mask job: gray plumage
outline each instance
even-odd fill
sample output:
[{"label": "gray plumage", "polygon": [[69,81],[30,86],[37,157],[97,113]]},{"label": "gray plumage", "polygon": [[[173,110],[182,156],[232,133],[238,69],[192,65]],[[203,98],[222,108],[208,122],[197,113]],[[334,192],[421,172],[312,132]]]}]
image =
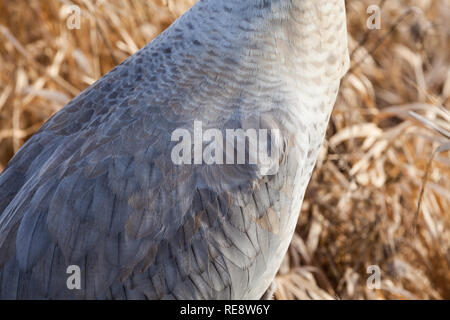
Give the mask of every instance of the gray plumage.
[{"label": "gray plumage", "polygon": [[[201,0],[156,39],[83,92],[49,120],[16,154],[0,177],[0,299],[260,299],[273,280],[293,234],[304,194],[312,172],[338,90],[340,81],[348,66],[347,38],[344,0]],[[191,128],[195,120],[203,121],[203,128],[278,128],[282,139],[275,146],[279,152],[279,169],[275,175],[263,175],[258,165],[175,165],[171,160],[171,133],[177,128]],[[82,277],[82,290],[69,290],[66,285],[68,265],[80,265]]]}]

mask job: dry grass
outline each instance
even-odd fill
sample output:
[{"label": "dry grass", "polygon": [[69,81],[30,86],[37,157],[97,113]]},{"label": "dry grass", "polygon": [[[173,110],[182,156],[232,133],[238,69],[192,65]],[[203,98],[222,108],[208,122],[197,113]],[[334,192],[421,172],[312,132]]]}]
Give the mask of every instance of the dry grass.
[{"label": "dry grass", "polygon": [[[368,31],[366,27],[367,7],[377,0],[347,0],[353,65],[352,71],[346,76],[329,128],[328,137],[309,187],[294,239],[278,277],[276,299],[450,299],[450,160],[449,156],[450,106],[450,0],[413,0],[379,1],[382,5],[382,30]],[[0,1],[0,171],[28,137],[33,134],[47,118],[87,86],[157,35],[194,1],[188,0],[45,0]],[[70,30],[66,27],[67,9],[72,2],[82,7],[81,30]],[[367,268],[376,264],[381,270],[381,289],[372,290],[367,287]]]}]

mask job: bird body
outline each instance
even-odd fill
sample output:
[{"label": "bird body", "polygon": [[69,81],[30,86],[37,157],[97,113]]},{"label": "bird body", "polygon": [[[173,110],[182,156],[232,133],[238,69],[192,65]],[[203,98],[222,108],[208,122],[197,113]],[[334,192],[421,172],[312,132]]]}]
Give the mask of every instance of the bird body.
[{"label": "bird body", "polygon": [[[16,154],[0,177],[0,299],[259,299],[271,284],[286,252],[293,234],[305,191],[313,170],[342,77],[348,68],[347,37],[344,0],[201,0],[161,35],[87,89],[51,118]],[[174,142],[171,134],[180,127],[194,134],[194,121],[200,121],[204,129],[278,129],[281,137],[271,148],[279,155],[275,162],[276,171],[266,175],[259,164],[175,164],[171,159]],[[67,285],[67,267],[79,266],[82,276],[81,289],[70,290]]]}]

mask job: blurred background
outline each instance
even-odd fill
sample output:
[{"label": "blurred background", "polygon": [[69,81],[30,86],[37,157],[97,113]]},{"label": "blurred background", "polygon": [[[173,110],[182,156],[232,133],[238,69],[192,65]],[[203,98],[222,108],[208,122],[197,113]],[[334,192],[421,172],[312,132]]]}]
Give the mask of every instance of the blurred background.
[{"label": "blurred background", "polygon": [[[293,241],[277,277],[276,299],[450,299],[450,0],[347,0],[352,68],[343,81],[340,94],[329,127],[328,134],[308,190]],[[25,141],[53,114],[84,89],[155,37],[196,1],[188,0],[0,0],[0,172]],[[377,6],[367,12],[370,5],[377,5],[381,12],[378,21],[376,17]],[[380,28],[368,28],[368,19],[370,25],[380,22]]]}]

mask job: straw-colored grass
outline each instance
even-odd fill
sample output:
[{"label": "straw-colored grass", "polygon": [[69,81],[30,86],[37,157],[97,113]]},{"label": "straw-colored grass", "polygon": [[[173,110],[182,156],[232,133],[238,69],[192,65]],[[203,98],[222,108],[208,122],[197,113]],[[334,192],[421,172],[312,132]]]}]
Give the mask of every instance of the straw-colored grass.
[{"label": "straw-colored grass", "polygon": [[[353,68],[344,80],[330,125],[327,138],[307,193],[294,239],[277,278],[276,299],[450,299],[450,112],[450,0],[444,0],[348,0],[347,5]],[[50,116],[81,91],[157,35],[195,0],[16,0],[0,2],[0,172],[19,148]],[[369,31],[366,26],[368,5],[378,2],[382,7],[382,29]],[[81,7],[81,30],[69,30],[66,25],[71,3]],[[381,276],[380,288],[372,289],[367,286],[368,266],[377,265]]]}]

